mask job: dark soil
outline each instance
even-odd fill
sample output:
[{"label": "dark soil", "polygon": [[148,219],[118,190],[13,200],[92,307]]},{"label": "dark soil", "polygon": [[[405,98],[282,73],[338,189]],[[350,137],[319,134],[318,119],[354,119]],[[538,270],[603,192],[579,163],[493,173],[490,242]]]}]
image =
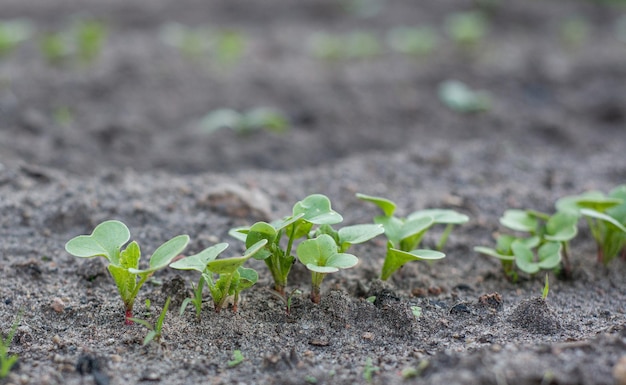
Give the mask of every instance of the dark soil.
[{"label": "dark soil", "polygon": [[[626,262],[618,258],[606,267],[596,262],[594,241],[584,227],[572,245],[573,277],[563,281],[551,273],[548,300],[538,299],[544,284],[543,273],[514,284],[506,280],[498,261],[474,253],[473,246],[492,245],[500,214],[507,208],[531,208],[551,212],[556,198],[593,189],[606,191],[626,181],[626,46],[615,33],[617,21],[626,14],[624,5],[585,1],[509,1],[487,9],[490,33],[476,48],[461,48],[445,36],[443,25],[448,14],[477,7],[473,1],[389,1],[377,14],[366,19],[347,12],[339,1],[290,1],[106,0],[2,0],[0,19],[31,18],[41,33],[68,25],[76,15],[97,17],[108,25],[109,35],[101,56],[90,66],[67,62],[54,66],[44,62],[35,37],[0,61],[0,326],[4,335],[19,312],[24,312],[10,351],[19,355],[19,364],[4,381],[8,384],[154,383],[173,384],[304,384],[405,383],[456,384],[626,384]],[[308,301],[310,274],[301,264],[295,264],[288,289],[301,288],[289,315],[269,290],[271,278],[262,262],[250,262],[260,273],[259,283],[245,293],[239,312],[214,313],[208,297],[199,323],[190,310],[179,317],[179,307],[197,276],[170,270],[159,271],[139,294],[135,314],[155,321],[167,296],[174,297],[161,344],[141,345],[147,330],[139,325],[125,326],[122,304],[102,259],[79,260],[64,252],[64,242],[109,218],[123,220],[148,254],[164,241],[183,232],[193,239],[185,252],[192,254],[223,240],[231,243],[227,256],[243,252],[243,246],[227,235],[229,228],[287,216],[295,202],[312,193],[326,193],[348,224],[370,222],[377,210],[355,198],[356,191],[396,200],[401,215],[423,208],[449,207],[471,216],[471,221],[453,231],[441,262],[407,264],[387,282],[377,281],[386,247],[382,237],[352,250],[361,260],[357,266],[325,278],[320,305]],[[431,25],[441,36],[433,53],[420,58],[393,52],[386,44],[375,58],[328,61],[310,55],[309,39],[317,31],[343,33],[365,29],[383,40],[388,30],[399,25]],[[243,59],[228,68],[217,67],[211,56],[190,58],[162,42],[158,29],[172,20],[192,26],[239,29],[248,39]],[[242,110],[265,105],[283,110],[292,124],[285,134],[261,131],[242,136],[227,128],[207,135],[195,124],[206,112],[224,107]],[[491,93],[494,105],[486,112],[466,115],[448,110],[436,96],[439,83],[454,78]],[[590,34],[577,46],[562,41],[562,23],[574,16],[587,19]],[[246,359],[232,368],[226,364],[239,349]],[[432,247],[437,233],[424,240]],[[148,316],[143,302],[153,302]],[[422,307],[417,319],[411,307]]]}]

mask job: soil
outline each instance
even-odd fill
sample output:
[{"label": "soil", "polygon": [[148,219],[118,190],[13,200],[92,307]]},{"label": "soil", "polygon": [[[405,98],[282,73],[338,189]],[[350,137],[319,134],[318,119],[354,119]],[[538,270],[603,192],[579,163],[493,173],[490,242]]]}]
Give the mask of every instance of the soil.
[{"label": "soil", "polygon": [[[369,18],[348,12],[340,1],[286,1],[110,0],[2,0],[0,19],[31,18],[40,32],[63,28],[77,15],[97,17],[108,25],[108,40],[99,58],[91,65],[45,63],[33,38],[0,61],[0,321],[5,335],[19,312],[24,312],[9,352],[19,354],[19,364],[3,382],[7,384],[196,384],[352,384],[356,383],[495,384],[626,384],[626,262],[618,258],[606,267],[596,262],[594,241],[584,226],[572,246],[573,278],[564,281],[551,273],[548,299],[540,299],[545,276],[524,277],[517,285],[506,280],[498,261],[473,252],[473,246],[493,244],[499,216],[508,208],[531,208],[551,212],[556,198],[595,189],[605,191],[626,182],[626,48],[615,31],[618,19],[626,15],[624,5],[587,1],[510,1],[483,6],[490,24],[488,36],[476,47],[461,48],[444,35],[445,17],[489,2],[393,0]],[[361,263],[324,279],[321,304],[308,301],[310,276],[301,264],[294,265],[289,288],[303,291],[294,297],[290,315],[269,291],[270,277],[262,262],[251,261],[261,278],[244,296],[238,312],[213,313],[209,297],[198,323],[190,309],[180,317],[179,306],[198,276],[165,269],[141,289],[134,314],[155,321],[167,296],[174,297],[161,342],[141,346],[147,330],[141,325],[125,326],[122,304],[102,259],[79,260],[64,252],[64,242],[109,218],[123,220],[147,253],[177,234],[190,234],[189,255],[223,240],[231,244],[226,255],[238,255],[244,247],[226,234],[230,228],[289,215],[293,203],[314,192],[328,195],[346,224],[369,223],[377,211],[354,197],[357,191],[396,200],[401,215],[423,208],[450,207],[472,217],[452,233],[441,262],[407,264],[386,283],[377,279],[386,249],[382,237],[353,249]],[[328,61],[310,55],[309,39],[316,32],[369,31],[381,39],[396,25],[431,25],[442,37],[433,53],[420,57],[392,52],[386,44],[375,57]],[[190,59],[160,40],[160,26],[172,22],[239,30],[248,38],[243,59],[228,68],[216,66],[210,55]],[[227,128],[207,135],[195,123],[208,111],[225,107],[243,110],[260,106],[279,108],[290,118],[290,130],[281,134],[262,130],[243,136]],[[439,83],[452,78],[490,92],[494,103],[486,113],[464,114],[448,110],[436,96]],[[563,41],[562,24],[574,16],[587,20],[590,33],[578,44]],[[240,350],[246,360],[229,368],[234,350]],[[432,247],[438,231],[424,241]]]}]

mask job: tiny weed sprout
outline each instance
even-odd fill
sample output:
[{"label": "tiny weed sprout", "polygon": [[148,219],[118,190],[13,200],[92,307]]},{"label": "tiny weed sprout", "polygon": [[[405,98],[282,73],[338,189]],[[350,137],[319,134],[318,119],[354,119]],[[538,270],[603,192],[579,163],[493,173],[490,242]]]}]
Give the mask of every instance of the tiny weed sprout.
[{"label": "tiny weed sprout", "polygon": [[[319,194],[312,194],[293,206],[292,215],[281,220],[270,223],[264,222],[258,222],[247,228],[238,228],[230,230],[230,235],[245,242],[246,247],[250,248],[262,240],[267,240],[261,252],[255,253],[254,258],[258,260],[264,260],[270,271],[274,280],[274,290],[284,296],[289,273],[296,258],[292,254],[294,242],[301,238],[309,239],[314,225],[332,225],[342,221],[343,217],[332,209],[330,200],[326,196]],[[287,246],[283,247],[281,240],[284,235],[287,239]]]},{"label": "tiny weed sprout", "polygon": [[381,45],[377,37],[370,33],[361,31],[356,31],[345,35],[336,35],[324,33],[318,33],[313,35],[310,43],[310,49],[313,56],[319,58],[329,60],[366,59],[379,55],[382,50]]},{"label": "tiny weed sprout", "polygon": [[228,361],[227,364],[229,368],[235,367],[236,366],[242,363],[245,359],[241,351],[239,350],[234,350],[233,353],[232,360]]},{"label": "tiny weed sprout", "polygon": [[358,258],[352,254],[342,253],[338,253],[336,241],[329,234],[323,234],[315,238],[304,241],[297,246],[297,253],[299,260],[312,272],[312,285],[311,300],[315,303],[320,303],[320,285],[326,275],[337,271],[355,266],[358,262]]},{"label": "tiny weed sprout", "polygon": [[365,365],[363,369],[363,378],[366,382],[371,383],[373,379],[374,374],[378,373],[381,369],[378,367],[373,365],[373,361],[369,356],[366,361]]},{"label": "tiny weed sprout", "polygon": [[159,343],[162,336],[162,329],[163,325],[170,303],[171,298],[168,297],[158,318],[154,326],[147,321],[142,319],[130,318],[131,321],[138,323],[144,326],[150,330],[144,339],[143,344],[144,346],[154,340]]},{"label": "tiny weed sprout", "polygon": [[487,33],[488,27],[487,19],[485,17],[482,12],[474,11],[462,12],[450,15],[446,20],[445,27],[450,38],[456,43],[461,46],[470,47],[474,46],[480,43]]},{"label": "tiny weed sprout", "polygon": [[49,64],[59,64],[68,59],[73,59],[84,65],[90,65],[97,59],[101,52],[106,41],[107,31],[105,24],[99,21],[86,19],[84,20],[78,20],[70,27],[60,31],[53,32],[49,32],[41,37],[40,42],[40,51]]},{"label": "tiny weed sprout", "polygon": [[5,378],[9,373],[18,360],[18,356],[14,354],[15,355],[8,355],[9,348],[12,342],[20,322],[22,312],[20,312],[13,323],[9,332],[6,338],[0,338],[0,379]]},{"label": "tiny weed sprout", "polygon": [[0,58],[8,55],[21,43],[30,38],[33,33],[34,29],[30,21],[23,19],[14,19],[16,20],[0,21]]},{"label": "tiny weed sprout", "polygon": [[568,255],[569,241],[575,237],[577,233],[576,224],[578,220],[576,216],[565,212],[558,212],[551,216],[547,214],[532,210],[521,210],[513,209],[506,211],[500,219],[501,225],[517,233],[528,233],[528,236],[515,236],[507,234],[502,234],[497,237],[495,249],[479,246],[473,249],[478,252],[499,259],[508,278],[515,282],[519,278],[516,268],[528,274],[532,275],[542,270],[562,270],[565,276],[572,274]]},{"label": "tiny weed sprout", "polygon": [[462,113],[474,113],[488,111],[491,106],[491,95],[485,91],[476,91],[472,90],[462,82],[454,80],[447,80],[440,84],[438,90],[438,95],[441,102],[451,110]]},{"label": "tiny weed sprout", "polygon": [[430,54],[435,48],[438,43],[438,37],[434,30],[428,27],[413,28],[407,27],[397,27],[390,30],[387,34],[387,41],[389,45],[394,51],[409,55],[418,56]]},{"label": "tiny weed sprout", "polygon": [[621,253],[626,256],[626,185],[622,185],[615,188],[607,195],[599,191],[592,191],[576,196],[569,196],[559,199],[556,203],[557,210],[579,218],[584,217],[597,245],[597,255],[598,261],[606,265]]},{"label": "tiny weed sprout", "polygon": [[184,250],[190,238],[186,235],[180,235],[171,239],[157,248],[150,259],[148,269],[139,270],[139,263],[141,255],[140,248],[137,242],[133,241],[122,251],[122,247],[130,240],[130,233],[126,225],[119,221],[111,220],[99,224],[90,235],[80,235],[67,242],[65,248],[68,253],[80,258],[89,258],[99,256],[105,257],[109,262],[108,269],[116,284],[126,310],[126,325],[132,324],[131,320],[134,302],[141,287],[156,271],[167,267],[170,262]]},{"label": "tiny weed sprout", "polygon": [[211,133],[223,128],[229,128],[241,135],[249,134],[262,129],[278,133],[283,133],[289,128],[289,122],[285,114],[276,109],[265,107],[258,107],[241,113],[231,109],[220,109],[212,111],[203,117],[198,124],[199,128],[204,132]]},{"label": "tiny weed sprout", "polygon": [[303,294],[302,293],[302,291],[298,289],[294,289],[288,294],[290,295],[283,295],[275,291],[276,290],[269,289],[271,294],[284,303],[285,307],[285,311],[288,316],[291,312],[292,303],[294,296]]},{"label": "tiny weed sprout", "polygon": [[424,210],[414,212],[404,219],[393,215],[397,205],[389,199],[361,194],[356,194],[359,199],[373,203],[381,209],[384,215],[375,217],[374,222],[383,226],[384,233],[388,240],[386,257],[382,268],[381,279],[386,280],[396,271],[409,261],[428,260],[434,260],[444,258],[445,254],[439,251],[424,249],[417,249],[427,231],[436,224],[445,224],[446,227],[437,245],[440,250],[444,247],[450,233],[454,226],[469,221],[468,217],[453,210],[438,209]]},{"label": "tiny weed sprout", "polygon": [[200,281],[194,289],[194,297],[186,299],[181,306],[181,314],[189,303],[193,303],[196,310],[196,316],[199,317],[202,304],[202,289],[205,283],[210,291],[213,299],[215,311],[220,312],[229,296],[234,296],[233,305],[233,311],[237,311],[240,292],[254,285],[258,279],[258,275],[255,270],[243,267],[244,263],[255,254],[261,251],[267,242],[266,240],[261,240],[248,248],[243,256],[216,260],[217,256],[229,246],[224,242],[206,249],[199,253],[185,258],[173,263],[170,267],[182,270],[195,270],[201,273]]},{"label": "tiny weed sprout", "polygon": [[411,310],[415,318],[420,318],[422,314],[422,308],[418,306],[411,306]]}]

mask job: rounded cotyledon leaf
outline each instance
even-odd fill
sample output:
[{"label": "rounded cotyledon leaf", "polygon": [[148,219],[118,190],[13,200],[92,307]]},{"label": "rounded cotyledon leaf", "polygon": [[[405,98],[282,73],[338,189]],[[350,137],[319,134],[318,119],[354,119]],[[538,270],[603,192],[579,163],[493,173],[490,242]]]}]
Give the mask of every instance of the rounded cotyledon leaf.
[{"label": "rounded cotyledon leaf", "polygon": [[134,274],[144,274],[151,273],[165,267],[185,249],[190,239],[188,235],[179,235],[160,245],[150,258],[149,269],[141,270],[131,268],[127,270]]},{"label": "rounded cotyledon leaf", "polygon": [[611,224],[616,227],[623,232],[626,232],[626,227],[620,223],[614,218],[609,215],[602,213],[592,209],[580,209],[580,213],[585,216],[603,221]]},{"label": "rounded cotyledon leaf", "polygon": [[299,244],[296,251],[299,259],[304,265],[326,266],[326,260],[336,253],[337,255],[337,246],[333,238],[327,234],[322,234],[316,238],[307,240]]},{"label": "rounded cotyledon leaf", "polygon": [[409,261],[430,260],[435,260],[444,258],[445,254],[441,252],[432,250],[423,249],[419,249],[408,252],[393,248],[388,248],[382,270],[381,277],[382,280],[386,280],[397,270]]},{"label": "rounded cotyledon leaf", "polygon": [[199,253],[182,259],[171,264],[170,267],[175,269],[184,270],[195,270],[201,272],[203,272],[209,262],[216,259],[218,255],[224,251],[228,247],[228,243],[220,243],[205,249]]},{"label": "rounded cotyledon leaf", "polygon": [[338,230],[339,245],[346,243],[351,244],[357,244],[365,242],[381,234],[385,231],[383,226],[379,224],[360,224],[358,225],[347,226]]},{"label": "rounded cotyledon leaf", "polygon": [[329,198],[321,194],[313,194],[308,196],[304,199],[296,203],[293,208],[293,217],[303,213],[302,219],[308,222],[319,225],[326,224],[332,225],[340,222],[344,219],[340,214],[332,210]]},{"label": "rounded cotyledon leaf", "polygon": [[538,221],[534,216],[523,210],[512,209],[510,210],[506,210],[503,216],[499,220],[502,225],[508,228],[516,231],[529,232],[534,232],[538,225]]},{"label": "rounded cotyledon leaf", "polygon": [[417,219],[423,217],[432,217],[435,224],[461,224],[465,223],[469,221],[469,216],[462,214],[450,209],[427,209],[414,212],[407,217],[407,220]]},{"label": "rounded cotyledon leaf", "polygon": [[546,231],[544,237],[548,241],[566,242],[574,238],[577,234],[577,223],[579,218],[576,214],[569,212],[556,212],[546,223]]},{"label": "rounded cotyledon leaf", "polygon": [[130,232],[125,224],[116,220],[112,220],[103,222],[97,226],[90,235],[81,235],[74,238],[66,243],[65,248],[67,252],[77,257],[85,257],[103,256],[107,258],[109,262],[115,265],[119,265],[119,250],[130,238]]}]

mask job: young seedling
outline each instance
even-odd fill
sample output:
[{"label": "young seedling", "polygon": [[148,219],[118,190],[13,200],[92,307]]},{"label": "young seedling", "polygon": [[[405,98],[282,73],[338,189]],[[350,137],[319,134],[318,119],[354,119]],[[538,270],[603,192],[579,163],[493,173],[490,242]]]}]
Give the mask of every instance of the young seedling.
[{"label": "young seedling", "polygon": [[363,369],[363,378],[366,382],[371,383],[373,379],[374,374],[378,373],[380,371],[379,367],[373,365],[372,359],[369,356],[366,361],[365,365]]},{"label": "young seedling", "polygon": [[572,273],[568,255],[569,241],[575,237],[577,233],[576,224],[578,220],[577,216],[568,213],[558,212],[551,216],[547,214],[532,210],[515,210],[506,210],[499,222],[506,228],[519,233],[530,233],[526,237],[503,234],[498,237],[496,249],[479,246],[473,249],[478,252],[497,258],[502,262],[503,269],[507,277],[515,282],[519,277],[515,268],[532,275],[542,270],[557,270],[562,266],[564,275],[568,276]]},{"label": "young seedling", "polygon": [[231,368],[236,366],[242,363],[245,359],[245,358],[240,350],[234,350],[233,353],[233,358],[232,360],[227,362],[228,367]]},{"label": "young seedling", "polygon": [[375,36],[370,33],[361,31],[357,31],[344,35],[335,35],[324,33],[318,33],[313,36],[310,43],[312,55],[316,57],[328,60],[365,59],[371,58],[377,55],[381,52],[381,48],[379,40]]},{"label": "young seedling", "polygon": [[436,224],[445,224],[446,228],[438,243],[438,248],[443,249],[448,237],[454,226],[469,221],[468,217],[453,210],[436,209],[417,211],[404,218],[394,216],[396,204],[389,199],[361,194],[356,194],[359,199],[376,204],[383,211],[383,215],[374,217],[374,222],[383,226],[385,235],[388,239],[387,246],[387,251],[381,274],[381,279],[386,280],[396,271],[409,261],[428,260],[434,260],[444,258],[445,254],[439,251],[424,249],[417,249],[427,231]]},{"label": "young seedling", "polygon": [[337,231],[330,225],[321,225],[315,232],[315,236],[326,234],[332,237],[336,244],[339,252],[342,253],[346,252],[352,245],[366,242],[374,238],[379,235],[384,233],[384,227],[380,224],[360,224],[343,227]]},{"label": "young seedling", "polygon": [[483,13],[476,11],[469,11],[452,14],[446,19],[445,26],[449,37],[460,46],[469,47],[476,46],[485,36],[487,34],[488,26],[487,20],[483,14]]},{"label": "young seedling", "polygon": [[30,21],[22,19],[17,19],[0,22],[0,58],[8,55],[22,42],[30,38],[33,33],[34,29]]},{"label": "young seedling", "polygon": [[202,289],[205,283],[211,292],[216,312],[220,312],[229,296],[234,295],[233,311],[237,311],[240,292],[254,285],[258,279],[258,273],[252,269],[244,268],[243,264],[256,253],[260,252],[267,242],[266,240],[261,240],[249,248],[243,256],[216,260],[217,256],[229,246],[224,242],[206,249],[199,253],[180,260],[169,266],[173,268],[183,270],[193,270],[198,271],[202,274],[199,283],[194,289],[194,297],[186,299],[181,306],[181,314],[189,303],[193,303],[196,310],[196,315],[199,319],[202,303]]},{"label": "young seedling", "polygon": [[311,300],[315,303],[319,303],[321,298],[320,293],[320,286],[326,274],[332,273],[337,271],[355,266],[358,262],[358,258],[352,254],[342,253],[338,252],[335,240],[329,234],[323,234],[315,238],[304,241],[297,246],[297,254],[300,261],[311,271],[312,277],[312,283]]},{"label": "young seedling", "polygon": [[9,373],[18,360],[18,355],[9,355],[8,351],[16,332],[19,325],[22,314],[20,311],[13,323],[9,332],[6,338],[0,338],[0,379],[5,378]]},{"label": "young seedling", "polygon": [[395,51],[409,55],[421,56],[430,54],[435,48],[438,43],[438,37],[434,30],[428,27],[413,28],[407,27],[397,27],[390,30],[387,34],[387,41],[390,47]]},{"label": "young seedling", "polygon": [[126,225],[119,221],[111,220],[99,224],[90,235],[80,235],[67,242],[65,248],[67,252],[79,258],[104,257],[109,261],[108,269],[116,284],[125,307],[125,317],[127,325],[133,324],[131,320],[134,303],[138,293],[143,284],[158,270],[165,268],[170,262],[184,250],[189,240],[189,235],[180,235],[171,239],[157,248],[150,259],[148,269],[139,270],[139,263],[141,255],[140,248],[137,242],[133,241],[122,251],[122,247],[130,240],[130,233]]},{"label": "young seedling", "polygon": [[285,311],[287,315],[290,315],[292,305],[293,297],[297,295],[301,295],[302,291],[296,288],[292,290],[289,294],[290,295],[282,295],[274,290],[270,289],[269,290],[271,294],[284,303],[285,307]]},{"label": "young seedling", "polygon": [[73,59],[84,65],[89,65],[93,63],[101,53],[106,40],[107,31],[104,23],[94,20],[77,20],[72,26],[63,30],[48,33],[42,36],[40,40],[40,50],[47,62],[51,64],[59,64],[67,59]]},{"label": "young seedling", "polygon": [[209,113],[200,121],[199,126],[204,132],[211,133],[223,128],[229,128],[241,135],[249,134],[262,129],[278,133],[283,133],[288,129],[289,123],[288,118],[280,111],[272,108],[260,107],[241,113],[231,109],[221,109],[215,110]]},{"label": "young seedling", "polygon": [[456,80],[446,80],[439,85],[438,92],[439,99],[445,106],[454,111],[461,113],[475,113],[487,111],[491,108],[491,97],[489,93],[481,90],[477,91],[471,89],[465,84]]},{"label": "young seedling", "polygon": [[621,185],[612,190],[608,196],[599,191],[592,191],[576,196],[570,196],[559,199],[556,203],[557,210],[577,216],[585,218],[597,246],[597,255],[598,261],[606,265],[622,252],[626,254],[626,185]]},{"label": "young seedling", "polygon": [[144,326],[150,330],[144,339],[143,344],[144,346],[154,340],[159,343],[162,335],[162,329],[163,325],[170,303],[171,298],[168,297],[160,314],[155,324],[153,325],[147,321],[142,319],[134,318],[130,318],[131,321],[138,323]]},{"label": "young seedling", "polygon": [[[342,216],[332,209],[330,200],[326,196],[319,194],[313,194],[298,202],[294,205],[291,216],[279,221],[271,223],[263,222],[258,222],[248,228],[231,229],[230,235],[245,242],[248,249],[262,240],[267,241],[262,250],[254,255],[254,259],[264,260],[270,271],[274,280],[274,290],[284,296],[288,276],[295,259],[292,253],[295,241],[301,238],[309,239],[315,225],[319,226],[336,224],[343,220]],[[284,235],[287,239],[287,246],[283,247],[281,240]]]},{"label": "young seedling", "polygon": [[549,281],[548,274],[546,274],[545,277],[545,284],[542,293],[542,299],[545,301],[549,293]]}]

